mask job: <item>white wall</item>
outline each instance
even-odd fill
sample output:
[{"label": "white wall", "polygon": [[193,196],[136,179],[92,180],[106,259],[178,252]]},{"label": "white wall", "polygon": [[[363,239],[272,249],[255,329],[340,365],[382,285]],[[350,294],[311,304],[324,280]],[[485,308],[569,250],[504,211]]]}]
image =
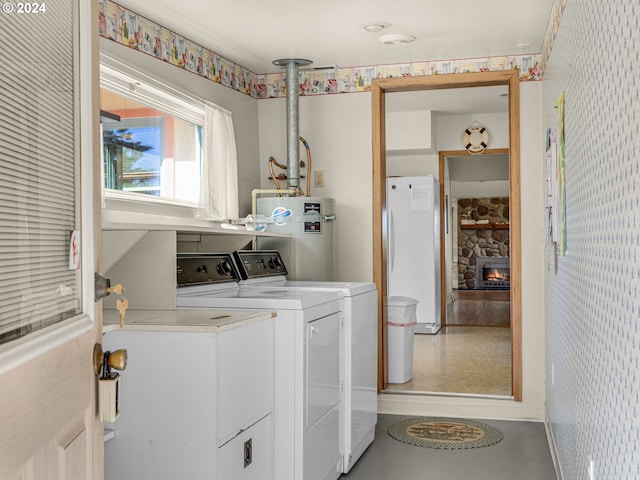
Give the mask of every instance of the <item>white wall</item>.
[{"label": "white wall", "polygon": [[[542,126],[540,84],[536,82],[521,83],[521,152],[522,194],[523,229],[522,233],[523,305],[523,401],[497,400],[396,395],[381,395],[378,406],[382,413],[419,414],[454,416],[461,415],[484,418],[530,419],[540,421],[544,419],[544,323],[540,317],[539,307],[543,300],[543,212],[540,207],[542,203]],[[372,281],[372,177],[371,96],[367,92],[300,98],[300,134],[308,140],[313,153],[313,170],[324,170],[326,187],[312,190],[313,195],[335,197],[338,217],[336,225],[336,280]],[[281,160],[286,158],[285,99],[259,100],[260,150],[261,187],[269,187],[267,160],[270,154]],[[449,140],[442,139],[446,149],[460,149],[459,143],[454,146]],[[446,132],[455,130],[457,143],[461,133],[458,123]],[[486,120],[475,115],[472,119]],[[495,147],[505,147],[506,143]]]},{"label": "white wall", "polygon": [[439,158],[437,154],[398,155],[388,154],[386,159],[387,163],[387,177],[398,176],[416,176],[433,175],[438,179],[439,171]]},{"label": "white wall", "polygon": [[[541,82],[525,82],[520,84],[520,132],[521,136],[520,153],[521,200],[522,294],[522,350],[524,371],[523,380],[523,403],[534,405],[543,410],[545,398],[544,342],[545,327],[540,310],[544,297],[544,221],[545,217],[544,202],[543,161],[544,149],[541,92]],[[538,419],[544,419],[542,414]]]},{"label": "white wall", "polygon": [[509,119],[505,103],[505,113],[482,113],[466,115],[436,114],[436,133],[437,139],[436,143],[437,149],[441,151],[452,150],[464,150],[464,146],[462,143],[462,135],[465,129],[472,125],[472,123],[476,121],[486,128],[489,133],[488,149],[504,148],[508,148],[509,144]]},{"label": "white wall", "polygon": [[[465,150],[462,141],[462,133],[475,121],[486,127],[489,132],[489,143],[488,148],[508,148],[509,140],[509,124],[508,113],[484,113],[464,115],[439,114],[433,114],[434,133],[435,137],[432,142],[436,151],[446,151]],[[387,152],[387,176],[438,175],[439,161],[438,154],[428,154],[424,153],[414,154],[406,151],[401,154],[393,152]]]},{"label": "white wall", "polygon": [[[313,196],[335,198],[337,218],[334,227],[335,256],[334,261],[334,276],[336,281],[373,281],[372,214],[372,159],[371,122],[371,98],[369,93],[352,93],[299,98],[299,133],[309,143],[312,154],[312,171],[321,170],[325,172],[325,188],[314,188],[312,183],[311,192]],[[273,183],[268,180],[269,174],[267,160],[272,154],[280,163],[286,163],[286,120],[285,99],[268,99],[259,101],[260,147],[260,174],[262,188],[273,188]],[[300,159],[306,159],[306,154],[303,146]]]},{"label": "white wall", "polygon": [[495,181],[473,182],[459,182],[451,181],[451,195],[454,199],[467,198],[498,197],[504,196],[508,198],[510,191],[510,186],[509,181],[499,180]]},{"label": "white wall", "polygon": [[238,157],[238,172],[240,216],[243,217],[251,211],[251,190],[259,186],[259,173],[256,167],[258,156],[258,100],[159,60],[153,57],[100,37],[100,50],[105,53],[133,67],[184,91],[205,100],[210,101],[231,111],[233,120]]}]

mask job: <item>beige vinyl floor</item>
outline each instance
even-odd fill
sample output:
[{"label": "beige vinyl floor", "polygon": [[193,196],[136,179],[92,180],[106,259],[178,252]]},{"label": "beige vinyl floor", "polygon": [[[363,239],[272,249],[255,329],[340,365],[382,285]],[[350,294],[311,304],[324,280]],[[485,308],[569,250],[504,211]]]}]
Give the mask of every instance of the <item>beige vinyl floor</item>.
[{"label": "beige vinyl floor", "polygon": [[511,396],[511,330],[507,327],[483,326],[447,326],[435,335],[414,334],[414,359],[413,378],[405,384],[390,384],[384,392],[432,392]]}]

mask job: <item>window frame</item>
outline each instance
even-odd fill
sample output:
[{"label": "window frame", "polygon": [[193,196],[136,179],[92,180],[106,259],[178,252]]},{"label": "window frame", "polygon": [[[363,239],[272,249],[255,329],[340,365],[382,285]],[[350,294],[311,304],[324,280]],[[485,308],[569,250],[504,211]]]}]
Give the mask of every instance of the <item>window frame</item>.
[{"label": "window frame", "polygon": [[[205,102],[185,93],[165,82],[160,81],[104,53],[100,53],[100,87],[136,101],[190,123],[201,126],[203,138],[205,134]],[[152,213],[162,214],[164,207],[170,207],[177,211],[180,217],[195,217],[199,204],[184,200],[167,197],[161,197],[133,192],[127,192],[104,188],[103,181],[101,187],[103,199],[103,207],[109,207],[108,203],[114,203],[133,213]],[[204,155],[200,161],[205,162]]]}]

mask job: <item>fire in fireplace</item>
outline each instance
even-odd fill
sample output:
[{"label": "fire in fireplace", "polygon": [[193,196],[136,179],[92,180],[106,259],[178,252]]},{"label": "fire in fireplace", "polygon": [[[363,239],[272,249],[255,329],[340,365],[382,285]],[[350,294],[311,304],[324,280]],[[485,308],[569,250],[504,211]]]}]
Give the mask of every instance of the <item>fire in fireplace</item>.
[{"label": "fire in fireplace", "polygon": [[508,257],[476,257],[476,288],[483,289],[510,289],[510,263]]},{"label": "fire in fireplace", "polygon": [[484,267],[483,270],[483,280],[490,282],[504,282],[510,280],[510,276],[509,269],[500,268]]}]

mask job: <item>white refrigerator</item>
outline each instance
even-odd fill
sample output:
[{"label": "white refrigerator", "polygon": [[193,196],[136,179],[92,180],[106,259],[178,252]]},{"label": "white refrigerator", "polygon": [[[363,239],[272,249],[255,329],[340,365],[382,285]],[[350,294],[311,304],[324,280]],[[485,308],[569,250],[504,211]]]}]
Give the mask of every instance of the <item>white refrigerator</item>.
[{"label": "white refrigerator", "polygon": [[414,332],[418,334],[437,334],[441,327],[440,241],[440,193],[439,182],[432,176],[388,177],[386,187],[387,265],[387,288],[389,297],[396,296],[410,297],[418,300],[416,311],[417,322]]}]

